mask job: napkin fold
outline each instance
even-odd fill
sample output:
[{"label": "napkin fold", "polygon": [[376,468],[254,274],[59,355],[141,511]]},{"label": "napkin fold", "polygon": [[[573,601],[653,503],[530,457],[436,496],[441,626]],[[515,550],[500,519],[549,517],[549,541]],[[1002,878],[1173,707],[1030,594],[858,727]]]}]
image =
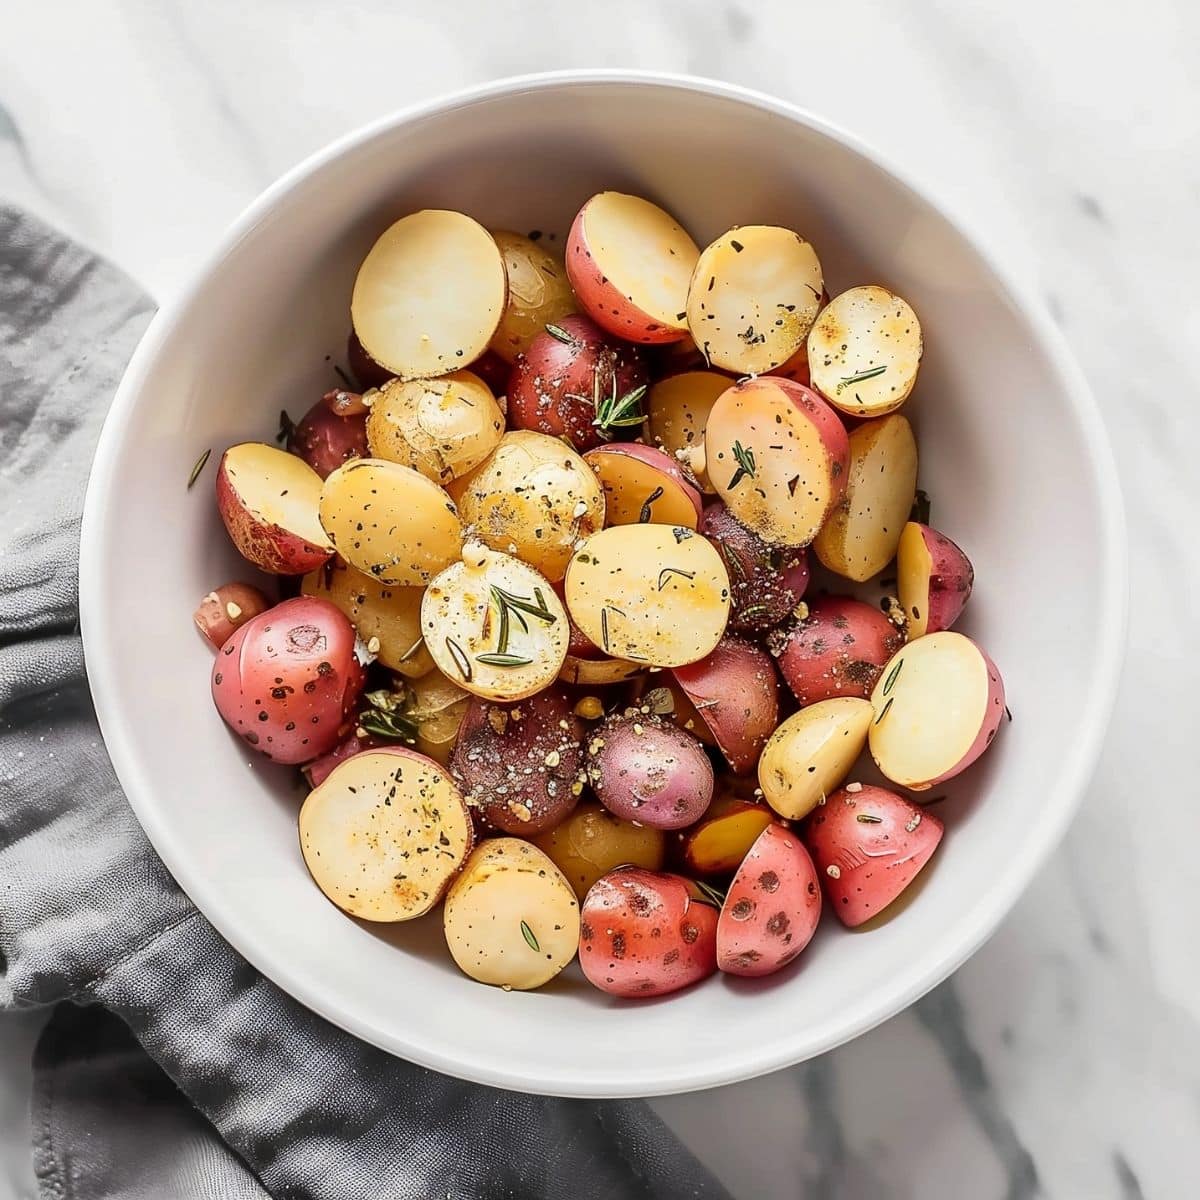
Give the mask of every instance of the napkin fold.
[{"label": "napkin fold", "polygon": [[571,1101],[499,1091],[450,1079],[390,1056],[333,1027],[288,997],[236,954],[186,898],[154,854],[119,789],[92,713],[78,629],[78,538],[85,482],[102,419],[129,355],[153,313],[153,302],[119,271],[25,214],[0,206],[0,754],[0,1009],[61,1004],[39,1047],[36,1064],[35,1165],[43,1198],[302,1198],[346,1200],[512,1197],[566,1200],[637,1197],[719,1199],[727,1194],[643,1102]]}]

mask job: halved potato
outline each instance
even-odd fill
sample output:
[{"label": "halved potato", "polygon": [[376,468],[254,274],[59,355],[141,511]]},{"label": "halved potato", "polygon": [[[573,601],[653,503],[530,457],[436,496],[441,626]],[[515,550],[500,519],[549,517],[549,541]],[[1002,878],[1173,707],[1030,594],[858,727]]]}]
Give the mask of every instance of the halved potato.
[{"label": "halved potato", "polygon": [[898,596],[906,619],[907,634],[910,640],[947,629],[957,620],[970,596],[974,578],[973,567],[964,552],[949,538],[929,526],[910,521],[904,526],[897,553]]},{"label": "halved potato", "polygon": [[691,828],[680,833],[683,859],[689,871],[702,875],[724,875],[736,870],[763,830],[775,820],[773,811],[762,804],[727,794],[714,799],[701,821]]},{"label": "halved potato", "polygon": [[850,464],[843,499],[831,512],[812,545],[817,557],[828,569],[859,583],[871,578],[889,564],[895,556],[915,496],[918,467],[917,445],[908,420],[898,413],[860,424],[849,435]]},{"label": "halved potato", "polygon": [[349,914],[367,920],[389,922],[408,920],[423,915],[435,905],[467,857],[473,841],[473,825],[464,800],[448,774],[435,762],[410,750],[389,747],[361,752],[340,763],[306,799],[298,816],[301,851],[315,882],[330,900]]},{"label": "halved potato", "polygon": [[500,250],[488,231],[465,214],[443,210],[423,210],[396,221],[376,242],[359,269],[352,294],[351,313],[354,330],[367,354],[386,370],[404,379],[437,377],[463,368],[484,352],[498,325],[506,303],[506,272]]},{"label": "halved potato", "polygon": [[572,558],[566,574],[565,596],[572,617],[584,634],[609,655],[647,666],[680,666],[706,657],[720,640],[728,620],[730,605],[729,579],[722,559],[711,543],[686,527],[640,524],[607,528],[584,541]]},{"label": "halved potato", "polygon": [[636,443],[616,443],[592,449],[583,457],[597,476],[605,495],[606,524],[610,526],[643,523],[678,525],[695,529],[701,516],[702,504],[700,493],[689,483],[677,462],[661,449]]},{"label": "halved potato", "polygon": [[580,805],[558,825],[532,839],[533,843],[547,854],[564,875],[581,901],[595,881],[621,865],[631,865],[657,871],[663,867],[665,834],[662,830],[618,818],[598,803],[588,802]]},{"label": "halved potato", "polygon": [[452,682],[477,695],[498,700],[519,700],[543,689],[556,679],[566,656],[570,634],[566,611],[547,579],[527,564],[475,542],[465,546],[461,561],[450,566],[430,583],[422,600],[421,619],[425,643],[439,668]]},{"label": "halved potato", "polygon": [[901,406],[913,389],[923,351],[922,329],[915,313],[906,301],[878,285],[856,287],[833,298],[820,314],[807,338],[811,386],[840,410],[856,417],[882,416]]},{"label": "halved potato", "polygon": [[547,854],[521,838],[503,837],[486,840],[472,854],[446,896],[443,921],[446,940],[452,957],[463,972],[479,982],[520,990],[538,988],[558,974],[576,955],[580,929],[579,903],[568,881]]},{"label": "halved potato", "polygon": [[217,507],[230,537],[242,556],[259,568],[272,574],[298,574],[314,569],[329,559],[334,549],[317,516],[322,488],[321,477],[306,463],[295,455],[262,443],[238,443],[223,453],[216,477]]},{"label": "halved potato", "polygon": [[712,243],[700,254],[688,289],[687,316],[691,333],[709,363],[738,374],[761,374],[788,362],[804,342],[818,312],[823,288],[822,268],[812,245],[792,231],[774,226],[748,226],[732,229]]},{"label": "halved potato", "polygon": [[704,433],[709,414],[721,394],[734,384],[726,375],[711,371],[685,371],[661,380],[651,387],[646,406],[649,433],[652,440],[670,454],[686,464],[703,490],[709,493],[715,491],[708,479],[703,456]]},{"label": "halved potato", "polygon": [[577,214],[568,238],[566,260],[568,276],[581,304],[595,322],[611,333],[628,341],[643,343],[676,342],[687,335],[686,303],[689,283],[700,250],[679,223],[657,206],[638,197],[608,190],[592,197]]},{"label": "halved potato", "polygon": [[578,310],[568,279],[564,263],[544,246],[523,235],[509,231],[493,231],[492,236],[500,250],[505,267],[508,289],[507,302],[499,324],[490,341],[491,349],[511,365],[545,327]]},{"label": "halved potato", "polygon": [[326,478],[320,497],[320,524],[344,561],[384,584],[422,586],[459,556],[462,545],[462,527],[456,508],[444,490],[414,469],[378,459],[360,459],[349,462]]}]

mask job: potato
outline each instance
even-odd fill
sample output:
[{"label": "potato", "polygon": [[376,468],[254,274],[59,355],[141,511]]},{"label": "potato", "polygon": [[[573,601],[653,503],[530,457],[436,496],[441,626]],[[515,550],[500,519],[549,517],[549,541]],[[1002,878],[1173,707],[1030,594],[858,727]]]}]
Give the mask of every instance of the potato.
[{"label": "potato", "polygon": [[811,704],[788,717],[771,736],[758,762],[758,782],[766,801],[780,816],[792,820],[803,818],[846,779],[865,747],[874,712],[869,700],[853,697],[838,697]]},{"label": "potato", "polygon": [[793,961],[810,942],[821,915],[821,893],[813,860],[798,837],[774,822],[766,827],[751,846],[730,884],[718,918],[716,947],[718,969],[729,974],[754,977],[769,975]]},{"label": "potato", "polygon": [[543,689],[555,680],[565,660],[569,636],[567,614],[548,580],[531,567],[510,555],[500,554],[474,541],[465,546],[461,560],[438,575],[425,591],[420,612],[424,641],[439,669],[454,682],[475,695],[502,700],[519,700]]},{"label": "potato", "polygon": [[707,370],[707,365],[703,355],[689,332],[677,341],[647,346],[645,350],[648,368],[653,380],[660,381],[680,373]]},{"label": "potato", "polygon": [[632,684],[632,701],[637,707],[664,717],[693,736],[705,746],[716,747],[716,740],[689,697],[686,691],[670,671],[664,671],[650,676],[644,675]]},{"label": "potato", "polygon": [[610,190],[593,196],[579,211],[568,236],[566,258],[568,276],[582,307],[603,329],[625,340],[640,343],[667,343],[681,340],[688,332],[686,305],[690,278],[700,252],[692,239],[672,217],[649,201]]},{"label": "potato", "polygon": [[471,696],[434,668],[428,674],[407,682],[403,715],[417,726],[416,749],[444,766],[448,763]]},{"label": "potato", "polygon": [[823,288],[822,268],[812,245],[792,231],[774,226],[748,226],[732,229],[712,243],[700,255],[689,285],[686,309],[689,328],[709,363],[740,375],[765,373],[789,361],[803,343],[816,317]]},{"label": "potato", "polygon": [[514,363],[518,355],[527,351],[533,338],[542,332],[547,324],[557,322],[576,311],[576,301],[568,280],[563,262],[543,246],[520,234],[508,231],[493,231],[492,236],[501,252],[507,278],[507,302],[499,324],[490,341],[490,348],[509,364]]},{"label": "potato", "polygon": [[893,792],[875,786],[851,784],[829,796],[806,821],[803,833],[831,907],[844,924],[853,928],[876,916],[902,893],[931,857],[943,836],[943,825],[937,817]]},{"label": "potato", "polygon": [[581,901],[598,879],[619,866],[628,864],[653,871],[661,870],[664,859],[664,833],[658,829],[618,819],[597,803],[589,802],[580,805],[557,826],[531,839],[560,869]]},{"label": "potato", "polygon": [[859,424],[849,435],[850,459],[845,495],[832,511],[812,545],[817,557],[829,570],[855,581],[862,582],[882,571],[896,555],[904,525],[915,499],[918,461],[917,448],[909,423],[902,415],[894,414]]},{"label": "potato", "polygon": [[809,369],[813,388],[841,411],[857,417],[881,416],[900,407],[913,389],[923,350],[922,331],[915,313],[906,301],[881,287],[872,285],[853,288],[833,298],[820,314],[808,336]]},{"label": "potato", "polygon": [[997,733],[1005,712],[1005,689],[995,663],[971,640],[956,632],[939,632],[911,641],[885,665],[870,697],[876,715],[869,732],[869,746],[873,759],[887,778],[913,791],[925,790],[960,773],[982,754]]},{"label": "potato", "polygon": [[583,457],[599,479],[605,495],[606,524],[610,526],[644,523],[662,524],[696,528],[702,509],[700,493],[688,481],[676,461],[658,448],[632,443],[616,443],[591,450]]},{"label": "potato", "polygon": [[644,664],[602,656],[598,658],[568,654],[564,661],[559,677],[565,683],[587,687],[604,686],[623,682],[639,675],[645,670]]},{"label": "potato", "polygon": [[603,806],[618,817],[661,829],[684,828],[702,817],[712,799],[714,778],[712,767],[699,742],[677,726],[657,716],[634,709],[607,717],[588,737],[586,752],[586,779]]},{"label": "potato", "polygon": [[470,853],[474,830],[465,805],[449,776],[439,765],[411,750],[390,746],[357,754],[340,763],[306,798],[299,815],[300,844],[305,863],[318,887],[332,902],[352,916],[371,921],[394,922],[420,917],[435,905]]},{"label": "potato", "polygon": [[343,722],[353,709],[363,686],[363,673],[354,653],[354,632],[345,616],[327,601],[300,596],[281,603],[240,626],[223,645],[214,662],[211,679],[213,700],[222,718],[250,747],[276,762],[296,764],[326,754],[341,739]]},{"label": "potato", "polygon": [[897,569],[899,600],[907,622],[907,632],[910,640],[949,629],[959,617],[971,593],[974,577],[972,565],[963,551],[945,535],[925,525],[909,521],[903,528],[897,553]]},{"label": "potato", "polygon": [[807,588],[810,574],[805,550],[801,548],[769,545],[735,519],[722,502],[716,501],[705,508],[698,530],[715,545],[725,562],[731,582],[731,607],[730,628],[736,631],[754,633],[763,632],[783,622],[797,607]]},{"label": "potato", "polygon": [[193,621],[197,629],[215,649],[220,649],[238,627],[267,610],[272,605],[259,589],[248,584],[232,581],[207,594],[203,599],[193,615]]},{"label": "potato", "polygon": [[302,574],[319,566],[330,557],[334,549],[318,518],[318,506],[322,488],[321,477],[298,457],[264,443],[240,443],[224,451],[216,476],[217,506],[230,538],[244,559],[271,574]]},{"label": "potato", "polygon": [[[783,377],[808,387],[812,385],[808,357],[807,337],[788,360],[768,373]],[[817,318],[830,299],[828,290],[824,289],[818,303]]]},{"label": "potato", "polygon": [[903,644],[903,635],[881,611],[863,602],[845,596],[824,596],[808,604],[808,616],[790,631],[778,660],[779,670],[802,706],[839,696],[867,697],[881,675],[884,665]]},{"label": "potato", "polygon": [[585,540],[572,557],[566,576],[565,592],[570,613],[584,634],[609,655],[652,666],[679,666],[702,659],[713,650],[723,634],[729,616],[729,578],[719,554],[708,541],[685,527],[637,524],[608,528]]},{"label": "potato", "polygon": [[365,425],[371,456],[413,468],[441,486],[469,472],[491,454],[501,440],[506,420],[489,387],[473,372],[464,369],[434,380],[390,381],[374,396]]},{"label": "potato", "polygon": [[[307,463],[323,479],[343,463],[352,459],[366,457],[368,453],[365,420],[362,415],[337,415],[323,399],[316,403],[292,429],[287,439],[287,449]],[[350,396],[349,392],[336,395]]]},{"label": "potato", "polygon": [[301,593],[327,600],[340,610],[352,623],[360,640],[364,642],[382,665],[407,677],[417,678],[433,670],[434,662],[423,642],[420,623],[420,608],[423,588],[384,584],[335,558],[321,568],[306,575],[301,582]]},{"label": "potato", "polygon": [[709,414],[721,394],[734,384],[729,377],[714,371],[696,370],[673,375],[654,384],[650,389],[646,404],[649,436],[653,442],[688,466],[704,492],[715,491],[708,477],[704,460],[704,434]]},{"label": "potato", "polygon": [[555,827],[572,811],[583,789],[582,774],[584,725],[572,712],[573,702],[560,687],[514,704],[500,704],[478,698],[471,699],[458,731],[458,739],[450,758],[450,771],[471,806],[481,812],[489,825],[506,833],[531,836]]},{"label": "potato", "polygon": [[728,793],[714,799],[701,821],[691,828],[678,834],[683,862],[690,873],[701,875],[725,875],[736,870],[765,827],[774,823],[774,814],[764,805]]},{"label": "potato", "polygon": [[386,748],[388,744],[369,737],[361,737],[355,730],[342,738],[332,750],[302,766],[301,771],[311,791],[325,781],[335,768],[347,759],[368,750]]},{"label": "potato", "polygon": [[673,669],[674,677],[687,694],[715,739],[717,745],[735,773],[744,774],[753,771],[763,748],[778,723],[778,679],[770,656],[756,645],[737,637],[728,634],[704,660]]},{"label": "potato", "polygon": [[833,410],[810,390],[783,378],[761,377],[742,382],[721,395],[710,413],[705,433],[705,458],[708,475],[733,516],[770,545],[805,546],[815,537],[829,513],[843,496],[850,449],[845,429]]},{"label": "potato", "polygon": [[356,333],[351,329],[347,346],[347,358],[351,374],[363,390],[382,387],[388,380],[394,377],[392,372],[374,360],[366,351]]},{"label": "potato", "polygon": [[[369,402],[365,401],[363,393],[350,391],[343,389],[334,389],[323,394],[321,402],[333,415],[340,417],[365,416],[369,409]],[[358,456],[366,456],[365,453]]]},{"label": "potato", "polygon": [[505,308],[507,283],[504,262],[497,244],[484,228],[465,214],[441,210],[423,210],[396,221],[376,242],[358,270],[351,301],[352,325],[366,352],[381,366],[402,379],[438,377],[463,368],[488,348]]},{"label": "potato", "polygon": [[712,975],[716,969],[715,941],[718,912],[681,876],[629,867],[619,868],[602,877],[590,888],[582,905],[579,950],[580,965],[586,978],[599,990],[622,997],[647,997],[675,992]]},{"label": "potato", "polygon": [[506,395],[511,375],[511,365],[492,350],[489,349],[468,365],[468,369],[483,381],[496,398],[502,411],[507,412],[507,402]]},{"label": "potato", "polygon": [[508,384],[509,419],[512,428],[531,430],[555,437],[566,437],[577,450],[583,451],[603,444],[609,437],[632,433],[642,426],[641,402],[648,380],[645,363],[638,349],[611,337],[588,317],[574,314],[551,324],[533,338],[525,352],[517,361]]},{"label": "potato", "polygon": [[462,546],[462,527],[456,508],[444,490],[412,468],[376,459],[363,459],[350,462],[327,477],[319,501],[320,522],[330,542],[349,565],[385,584],[421,587],[458,557]]},{"label": "potato", "polygon": [[594,474],[578,454],[558,439],[530,431],[507,432],[491,456],[476,471],[460,497],[461,516],[474,535],[494,549],[511,554],[530,564],[552,581],[563,579],[575,542],[604,527],[604,494]]},{"label": "potato", "polygon": [[469,977],[483,983],[519,990],[536,989],[555,977],[575,956],[580,930],[579,901],[561,872],[541,850],[518,838],[505,837],[486,840],[472,854],[446,896],[443,923],[447,944],[457,965]]}]

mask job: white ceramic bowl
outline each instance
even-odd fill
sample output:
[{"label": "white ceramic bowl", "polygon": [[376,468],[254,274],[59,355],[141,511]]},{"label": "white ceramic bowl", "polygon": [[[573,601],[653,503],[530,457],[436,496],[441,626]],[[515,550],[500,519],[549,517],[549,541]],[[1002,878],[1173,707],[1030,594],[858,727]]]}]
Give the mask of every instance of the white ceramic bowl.
[{"label": "white ceramic bowl", "polygon": [[[242,216],[181,298],[159,313],[134,356],[103,432],[87,498],[81,569],[83,628],[91,684],[109,752],[131,802],[159,854],[196,904],[233,945],[277,984],[333,1022],[399,1055],[443,1072],[504,1087],[575,1096],[645,1095],[698,1088],[753,1076],[827,1051],[900,1010],[959,966],[988,936],[1056,845],[1086,787],[1111,706],[1122,648],[1126,583],[1123,531],[1115,473],[1093,400],[1036,298],[899,171],[848,135],[784,103],[716,83],[629,73],[587,72],[507,80],[400,113],[340,140],[278,181]],[[818,247],[832,289],[879,280],[914,303],[927,338],[915,400],[924,486],[934,498],[934,519],[970,550],[979,580],[963,628],[980,639],[1004,673],[1015,720],[941,808],[950,829],[917,899],[881,930],[850,935],[829,919],[795,968],[757,984],[720,977],[663,1001],[618,1002],[586,986],[575,967],[540,993],[506,993],[468,981],[445,953],[438,916],[395,929],[355,923],[329,904],[309,880],[296,843],[297,787],[290,773],[251,756],[220,722],[209,698],[210,652],[190,624],[197,599],[226,578],[253,576],[229,547],[211,496],[215,459],[230,442],[273,437],[281,407],[297,415],[334,381],[329,362],[343,359],[352,278],[374,237],[394,218],[423,206],[461,208],[491,226],[564,232],[583,199],[610,187],[661,200],[702,243],[736,223],[779,223],[802,230]],[[183,486],[198,453],[212,446],[215,458],[192,492]]]}]

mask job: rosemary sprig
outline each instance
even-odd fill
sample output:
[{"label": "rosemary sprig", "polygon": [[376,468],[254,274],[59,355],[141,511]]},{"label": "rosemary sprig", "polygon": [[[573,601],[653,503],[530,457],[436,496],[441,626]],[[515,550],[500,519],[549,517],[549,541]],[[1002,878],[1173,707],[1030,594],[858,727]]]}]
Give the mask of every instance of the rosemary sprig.
[{"label": "rosemary sprig", "polygon": [[551,323],[547,323],[544,328],[548,334],[563,344],[572,345],[575,340],[569,332],[565,330],[560,326]]},{"label": "rosemary sprig", "polygon": [[211,454],[211,447],[202,453],[193,466],[189,475],[186,486],[187,490],[191,490],[207,463]]},{"label": "rosemary sprig", "polygon": [[668,578],[672,575],[677,575],[685,578],[691,581],[695,579],[695,572],[671,567],[665,567],[660,572],[658,578],[657,591],[662,591]]},{"label": "rosemary sprig", "polygon": [[836,388],[836,394],[840,395],[844,388],[882,375],[888,369],[885,364],[880,366],[868,369],[843,378],[839,382]]},{"label": "rosemary sprig", "polygon": [[702,894],[700,902],[708,904],[719,909],[723,907],[726,897],[724,893],[714,886],[704,881],[693,881],[695,886]]},{"label": "rosemary sprig", "polygon": [[877,718],[874,723],[876,726],[881,723],[888,713],[894,702],[894,697],[888,699],[883,709]]},{"label": "rosemary sprig", "polygon": [[513,668],[532,664],[532,659],[506,653],[485,653],[476,656],[476,661],[483,664],[500,667]]},{"label": "rosemary sprig", "polygon": [[515,617],[524,631],[528,632],[529,626],[524,613],[550,624],[556,623],[557,617],[546,608],[544,596],[540,590],[535,588],[534,598],[525,597],[512,594],[497,586],[491,585],[489,589],[492,602],[496,605],[499,615],[499,626],[497,652],[502,655],[507,652],[510,632],[510,617]]},{"label": "rosemary sprig", "polygon": [[454,661],[464,681],[471,682],[473,670],[469,659],[458,642],[447,635],[444,640],[448,652]]},{"label": "rosemary sprig", "polygon": [[531,949],[536,952],[540,952],[540,946],[537,939],[532,930],[525,920],[521,920],[520,925],[521,931],[524,939]]},{"label": "rosemary sprig", "polygon": [[397,712],[375,707],[371,707],[363,711],[358,718],[358,725],[365,733],[392,740],[397,740],[410,744],[415,744],[418,731],[417,725]]},{"label": "rosemary sprig", "polygon": [[886,697],[891,691],[901,670],[905,660],[901,657],[883,682],[882,695]]},{"label": "rosemary sprig", "polygon": [[660,485],[651,493],[641,507],[639,514],[639,523],[649,523],[652,516],[652,507],[653,503],[664,495],[664,488]]},{"label": "rosemary sprig", "polygon": [[599,369],[593,373],[593,390],[592,403],[597,415],[591,424],[605,433],[615,428],[640,426],[645,419],[638,406],[647,391],[647,385],[639,385],[623,395],[619,394],[615,369],[611,375],[611,393],[606,396],[602,394]]},{"label": "rosemary sprig", "polygon": [[738,465],[737,469],[728,486],[729,490],[735,488],[741,481],[743,477],[755,478],[756,470],[756,465],[754,453],[741,445],[740,441],[735,441],[732,450],[732,454]]}]

